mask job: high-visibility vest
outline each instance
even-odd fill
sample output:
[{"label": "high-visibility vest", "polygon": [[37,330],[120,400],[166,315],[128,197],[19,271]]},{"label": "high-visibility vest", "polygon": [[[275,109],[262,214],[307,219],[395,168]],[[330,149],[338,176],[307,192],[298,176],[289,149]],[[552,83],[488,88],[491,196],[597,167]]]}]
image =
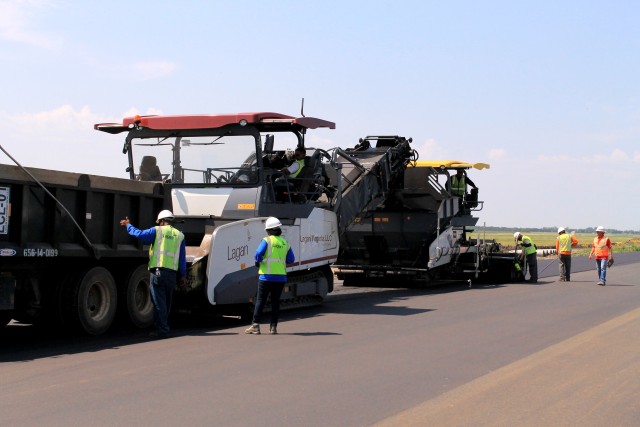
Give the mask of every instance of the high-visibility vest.
[{"label": "high-visibility vest", "polygon": [[299,164],[299,167],[295,172],[288,175],[289,178],[294,178],[298,176],[302,170],[305,165],[305,161],[304,159],[302,160],[296,160],[295,162]]},{"label": "high-visibility vest", "polygon": [[452,194],[454,195],[461,196],[465,194],[466,190],[466,181],[464,176],[462,176],[459,180],[457,176],[458,175],[453,175],[451,181],[451,186]]},{"label": "high-visibility vest", "polygon": [[[522,236],[523,248],[524,251],[526,255],[530,255],[537,252],[537,249],[535,245],[531,239],[527,236]],[[530,246],[527,247],[523,245],[528,241],[529,244],[530,242]]]},{"label": "high-visibility vest", "polygon": [[156,237],[154,242],[149,249],[149,269],[156,268],[165,268],[178,271],[179,267],[180,250],[182,242],[184,239],[184,234],[178,230],[168,225],[163,226],[156,226]]},{"label": "high-visibility vest", "polygon": [[561,253],[565,252],[569,252],[569,254],[572,250],[572,241],[571,237],[573,237],[569,234],[566,233],[562,234],[557,237],[559,244],[558,251]]},{"label": "high-visibility vest", "polygon": [[601,259],[608,259],[609,255],[609,247],[608,249],[609,238],[603,236],[602,238],[595,237],[593,245],[595,252],[596,259],[600,258]]},{"label": "high-visibility vest", "polygon": [[271,235],[262,239],[267,242],[267,248],[259,267],[259,274],[274,275],[286,275],[286,257],[290,247],[289,243],[283,237]]}]

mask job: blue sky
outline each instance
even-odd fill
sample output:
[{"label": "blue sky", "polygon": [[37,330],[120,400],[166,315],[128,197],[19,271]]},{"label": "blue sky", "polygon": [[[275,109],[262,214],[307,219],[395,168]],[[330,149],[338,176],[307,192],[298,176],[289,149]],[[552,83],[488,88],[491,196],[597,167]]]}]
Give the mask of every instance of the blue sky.
[{"label": "blue sky", "polygon": [[[394,133],[412,138],[421,159],[449,159],[490,163],[492,169],[471,173],[486,207],[479,213],[481,225],[526,227],[563,226],[574,228],[602,225],[608,228],[639,230],[640,95],[640,2],[632,1],[353,1],[181,1],[93,2],[62,0],[0,0],[0,127],[3,147],[26,166],[124,177],[125,157],[121,153],[122,137],[94,132],[93,123],[118,121],[128,114],[208,114],[269,110],[297,116],[304,96],[306,115],[335,121],[337,129],[314,132],[311,145],[352,147],[360,136]],[[2,153],[0,162],[11,163]]]}]

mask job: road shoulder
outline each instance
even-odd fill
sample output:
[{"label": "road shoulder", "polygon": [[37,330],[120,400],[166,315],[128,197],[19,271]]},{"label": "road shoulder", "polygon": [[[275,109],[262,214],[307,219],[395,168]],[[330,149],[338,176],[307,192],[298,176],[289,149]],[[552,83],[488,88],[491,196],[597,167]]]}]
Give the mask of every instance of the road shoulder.
[{"label": "road shoulder", "polygon": [[459,426],[509,426],[570,425],[591,426],[614,425],[636,425],[637,419],[627,418],[640,413],[638,372],[640,372],[640,309],[636,309],[576,336],[520,360],[380,422],[375,426],[413,426],[436,425]]}]

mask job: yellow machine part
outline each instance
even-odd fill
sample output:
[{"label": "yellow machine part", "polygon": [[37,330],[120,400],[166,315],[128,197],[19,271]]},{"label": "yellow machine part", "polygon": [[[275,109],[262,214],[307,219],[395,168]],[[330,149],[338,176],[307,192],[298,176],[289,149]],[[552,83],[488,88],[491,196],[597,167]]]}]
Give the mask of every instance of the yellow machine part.
[{"label": "yellow machine part", "polygon": [[415,162],[415,167],[429,167],[447,169],[469,169],[473,168],[478,170],[489,169],[490,165],[486,163],[469,163],[456,160],[420,160]]}]

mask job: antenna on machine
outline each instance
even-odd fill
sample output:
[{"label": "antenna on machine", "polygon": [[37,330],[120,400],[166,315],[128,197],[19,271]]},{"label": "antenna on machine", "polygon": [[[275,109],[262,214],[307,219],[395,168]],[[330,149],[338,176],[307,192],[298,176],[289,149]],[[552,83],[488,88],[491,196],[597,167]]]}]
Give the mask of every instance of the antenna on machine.
[{"label": "antenna on machine", "polygon": [[301,116],[304,117],[305,117],[304,112],[304,98],[302,98],[301,107]]}]

